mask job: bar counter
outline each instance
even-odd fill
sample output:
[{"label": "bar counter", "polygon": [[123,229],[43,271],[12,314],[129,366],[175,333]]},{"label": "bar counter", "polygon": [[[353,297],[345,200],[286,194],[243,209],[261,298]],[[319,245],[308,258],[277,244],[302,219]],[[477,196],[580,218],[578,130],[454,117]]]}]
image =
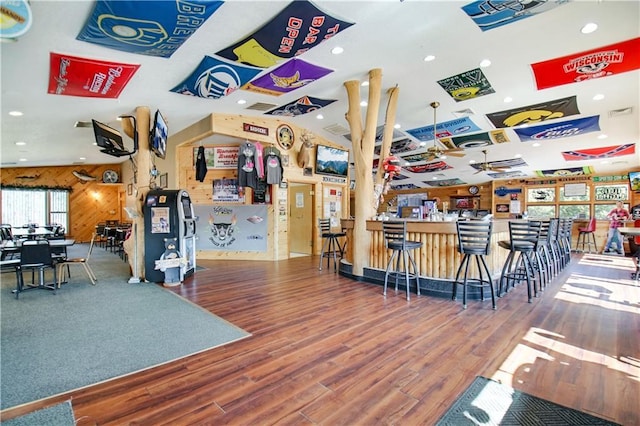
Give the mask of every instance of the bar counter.
[{"label": "bar counter", "polygon": [[[423,221],[408,219],[400,219],[407,221],[408,239],[422,242],[422,247],[414,251],[414,256],[421,276],[421,288],[425,288],[427,292],[446,293],[450,295],[451,285],[463,256],[457,250],[457,239],[456,222],[436,221]],[[371,249],[369,253],[369,265],[364,272],[365,277],[353,277],[367,281],[373,280],[377,282],[384,279],[384,274],[390,254],[386,248],[382,228],[382,221],[368,220],[366,229],[371,232]],[[493,220],[493,230],[491,240],[491,251],[485,260],[494,279],[498,280],[509,250],[498,247],[498,241],[509,240],[508,220]],[[341,269],[346,275],[350,274],[350,263],[353,258],[353,244],[349,244],[345,255],[346,267]],[[341,225],[347,235],[347,240],[352,242],[353,219],[343,219]],[[473,261],[469,268],[470,276],[477,276],[477,267]]]}]

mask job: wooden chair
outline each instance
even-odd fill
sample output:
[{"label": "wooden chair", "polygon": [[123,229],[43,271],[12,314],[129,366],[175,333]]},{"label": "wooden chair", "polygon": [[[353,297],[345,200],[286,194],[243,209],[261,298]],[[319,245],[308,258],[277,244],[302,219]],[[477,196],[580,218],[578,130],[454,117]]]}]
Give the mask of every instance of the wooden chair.
[{"label": "wooden chair", "polygon": [[82,258],[69,258],[57,264],[58,270],[57,277],[58,275],[58,280],[57,284],[59,289],[65,278],[65,266],[67,266],[67,270],[71,265],[82,265],[88,276],[92,284],[92,285],[96,285],[97,278],[88,263],[93,249],[96,237],[96,233],[93,233],[90,243],[89,249],[86,257]]}]

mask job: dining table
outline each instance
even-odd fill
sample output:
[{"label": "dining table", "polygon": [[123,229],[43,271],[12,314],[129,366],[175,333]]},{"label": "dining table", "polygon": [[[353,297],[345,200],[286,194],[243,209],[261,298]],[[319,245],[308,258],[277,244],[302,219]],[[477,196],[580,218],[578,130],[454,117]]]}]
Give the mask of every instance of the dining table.
[{"label": "dining table", "polygon": [[27,238],[48,237],[54,235],[54,231],[42,227],[32,228],[24,228],[22,227],[18,228],[14,227],[11,231],[14,237]]}]

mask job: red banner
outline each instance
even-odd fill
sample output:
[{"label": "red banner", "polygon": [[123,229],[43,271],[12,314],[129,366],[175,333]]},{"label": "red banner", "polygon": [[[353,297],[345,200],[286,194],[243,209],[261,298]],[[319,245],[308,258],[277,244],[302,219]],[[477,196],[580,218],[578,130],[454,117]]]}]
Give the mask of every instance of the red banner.
[{"label": "red banner", "polygon": [[107,98],[117,98],[140,66],[120,63],[101,61],[54,53],[50,53],[50,72],[48,93],[53,94],[73,96]]},{"label": "red banner", "polygon": [[531,66],[533,70],[538,90],[591,79],[599,78],[630,71],[640,69],[640,37],[611,45],[550,60],[533,64]]}]

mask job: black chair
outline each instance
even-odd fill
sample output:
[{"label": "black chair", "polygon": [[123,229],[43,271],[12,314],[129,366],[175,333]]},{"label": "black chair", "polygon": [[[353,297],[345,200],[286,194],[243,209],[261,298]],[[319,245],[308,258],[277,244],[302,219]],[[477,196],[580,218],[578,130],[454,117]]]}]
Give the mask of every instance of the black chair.
[{"label": "black chair", "polygon": [[536,279],[535,275],[534,260],[535,252],[540,233],[541,225],[540,221],[509,221],[509,233],[510,237],[509,241],[500,241],[497,245],[510,251],[503,267],[499,284],[499,295],[508,292],[509,286],[514,286],[521,281],[526,281],[527,285],[528,298],[528,302],[532,303],[532,288],[535,296],[537,297],[537,292],[535,284],[532,287],[532,283]]},{"label": "black chair", "polygon": [[[55,295],[57,277],[54,258],[53,258],[48,240],[27,240],[22,243],[20,253],[20,263],[16,267],[17,286],[15,292],[18,299],[21,292],[32,289],[41,289],[52,290]],[[23,273],[26,270],[32,270],[32,282],[25,287]],[[48,285],[45,281],[45,269],[52,269],[54,281]],[[34,281],[34,274],[37,269],[39,280],[37,286]]]},{"label": "black chair", "polygon": [[[484,288],[488,286],[490,289],[493,309],[496,310],[496,303],[494,286],[490,271],[486,263],[485,257],[490,253],[490,246],[493,222],[489,221],[477,221],[460,221],[456,223],[458,244],[457,248],[459,253],[463,254],[463,258],[457,271],[455,281],[453,285],[452,300],[456,300],[458,284],[462,284],[463,288],[463,309],[467,308],[467,286],[480,287],[480,297],[484,302]],[[475,258],[479,277],[475,278],[469,278],[469,264],[472,258]],[[464,268],[464,279],[460,283],[460,274]],[[482,276],[486,272],[486,278]]]},{"label": "black chair", "polygon": [[[415,278],[416,282],[417,294],[420,295],[419,273],[412,252],[414,250],[422,247],[422,242],[407,240],[406,221],[382,221],[384,238],[386,242],[386,247],[393,251],[388,261],[385,273],[384,286],[383,295],[387,295],[388,278],[395,278],[395,290],[398,291],[398,282],[400,277],[404,277],[407,294],[407,300],[410,300],[410,279]],[[394,259],[396,260],[395,269],[391,269]],[[410,265],[414,269],[412,274],[409,269]]]},{"label": "black chair", "polygon": [[573,219],[561,218],[560,217],[557,236],[557,240],[558,246],[560,250],[561,260],[561,264],[563,268],[571,261],[571,243],[572,235]]},{"label": "black chair", "polygon": [[337,271],[337,261],[338,255],[341,259],[343,256],[343,250],[339,240],[341,238],[346,237],[346,232],[331,232],[331,226],[330,219],[319,219],[319,228],[323,241],[320,258],[319,266],[319,270],[322,270],[322,264],[325,257],[327,258],[327,269],[330,265],[330,259],[333,258],[333,262],[334,270]]}]

